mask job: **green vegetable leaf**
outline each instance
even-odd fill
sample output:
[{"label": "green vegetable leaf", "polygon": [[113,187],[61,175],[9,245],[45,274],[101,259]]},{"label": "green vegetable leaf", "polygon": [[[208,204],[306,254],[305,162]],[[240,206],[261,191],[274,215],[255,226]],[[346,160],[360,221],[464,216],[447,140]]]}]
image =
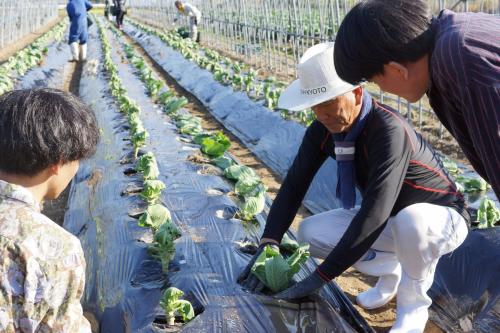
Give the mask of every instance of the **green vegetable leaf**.
[{"label": "green vegetable leaf", "polygon": [[169,287],[164,293],[161,301],[160,302],[160,306],[164,309],[167,319],[169,325],[174,325],[175,321],[175,315],[180,315],[185,323],[194,318],[195,314],[191,303],[185,300],[180,299],[184,294],[182,291],[174,287]]},{"label": "green vegetable leaf", "polygon": [[478,228],[487,228],[494,227],[500,220],[500,210],[496,206],[495,202],[485,197],[480,204],[477,214],[477,218],[479,223]]},{"label": "green vegetable leaf", "polygon": [[149,205],[145,213],[142,214],[138,221],[138,225],[142,227],[148,227],[156,231],[159,227],[165,223],[171,223],[171,216],[169,210],[160,204]]},{"label": "green vegetable leaf", "polygon": [[285,278],[289,276],[290,267],[285,259],[281,255],[277,255],[267,260],[265,266],[265,270],[267,285],[273,292],[278,292],[283,290],[287,288],[289,283],[289,279]]},{"label": "green vegetable leaf", "polygon": [[256,175],[254,171],[250,168],[246,166],[240,165],[233,165],[224,170],[224,176],[230,179],[234,180],[238,180],[244,177],[256,177]]},{"label": "green vegetable leaf", "polygon": [[214,135],[206,137],[201,140],[201,148],[202,152],[212,157],[219,157],[223,155],[226,150],[230,147],[230,141],[223,133],[219,131]]},{"label": "green vegetable leaf", "polygon": [[156,202],[161,195],[162,190],[166,187],[164,183],[162,181],[158,180],[145,180],[144,182],[144,186],[142,192],[140,193],[140,197],[150,204],[152,204]]},{"label": "green vegetable leaf", "polygon": [[137,171],[142,173],[144,179],[157,179],[159,175],[159,171],[155,157],[153,153],[149,152],[140,157],[138,160],[136,169]]},{"label": "green vegetable leaf", "polygon": [[222,156],[221,157],[215,158],[211,160],[211,163],[217,166],[223,170],[235,164],[234,161],[229,158]]}]

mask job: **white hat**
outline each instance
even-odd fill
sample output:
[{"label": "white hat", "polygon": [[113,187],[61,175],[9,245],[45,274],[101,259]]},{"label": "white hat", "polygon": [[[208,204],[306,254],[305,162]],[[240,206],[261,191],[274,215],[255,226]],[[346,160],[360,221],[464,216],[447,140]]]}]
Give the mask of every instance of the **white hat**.
[{"label": "white hat", "polygon": [[335,70],[333,56],[334,42],[318,44],[308,49],[301,58],[297,67],[298,79],[291,83],[280,96],[278,103],[278,107],[292,111],[298,111],[306,109],[337,97],[351,91],[357,87],[350,84],[340,79]]}]

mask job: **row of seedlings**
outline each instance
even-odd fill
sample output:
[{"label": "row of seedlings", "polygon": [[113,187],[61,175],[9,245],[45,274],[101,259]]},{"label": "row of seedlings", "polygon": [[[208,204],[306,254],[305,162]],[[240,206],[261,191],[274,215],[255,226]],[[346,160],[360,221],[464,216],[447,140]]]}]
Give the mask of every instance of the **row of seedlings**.
[{"label": "row of seedlings", "polygon": [[[126,115],[130,128],[131,140],[134,147],[134,159],[136,163],[135,170],[143,175],[143,188],[139,195],[147,205],[145,212],[139,217],[138,226],[150,228],[154,235],[153,242],[148,248],[148,252],[152,257],[161,262],[162,271],[167,273],[170,262],[175,255],[175,240],[182,236],[172,221],[170,212],[165,206],[158,202],[162,192],[165,188],[165,184],[158,178],[160,174],[156,159],[152,152],[143,153],[139,158],[139,149],[144,146],[148,135],[139,116],[141,112],[140,108],[133,100],[129,98],[121,80],[118,75],[118,70],[111,57],[111,49],[102,25],[96,20],[103,48],[104,58],[104,67],[109,75],[109,87],[119,106],[120,111]],[[164,292],[160,304],[164,311],[168,325],[174,325],[176,317],[181,317],[183,322],[187,322],[194,318],[194,309],[189,301],[181,299],[184,293],[175,287],[169,287]]]},{"label": "row of seedlings", "polygon": [[132,20],[128,20],[132,25],[148,34],[156,36],[169,46],[181,53],[187,59],[198,64],[199,67],[211,72],[215,80],[226,86],[230,86],[236,91],[245,91],[250,98],[257,101],[262,101],[267,108],[278,111],[283,118],[295,120],[308,127],[315,119],[314,113],[310,110],[306,110],[298,112],[289,112],[288,110],[278,109],[277,105],[280,95],[287,83],[279,80],[272,76],[261,81],[257,76],[257,71],[245,64],[241,62],[234,61],[207,47],[203,47],[189,39],[185,39],[175,30],[163,32]]},{"label": "row of seedlings", "polygon": [[[158,79],[143,58],[137,55],[133,46],[123,44],[126,56],[134,67],[138,76],[144,84],[147,92],[154,102],[160,104],[165,112],[175,123],[180,133],[201,147],[200,150],[209,161],[223,170],[223,175],[228,179],[235,182],[235,191],[242,203],[237,214],[239,218],[245,221],[251,221],[264,210],[265,202],[266,187],[253,169],[236,163],[224,154],[231,145],[230,140],[220,131],[211,133],[203,130],[200,118],[192,115],[182,109],[188,102],[185,96],[177,97],[171,89],[165,89],[162,81]],[[119,36],[123,33],[110,25],[112,31]]]},{"label": "row of seedlings", "polygon": [[469,199],[482,197],[473,222],[473,227],[480,228],[488,228],[500,225],[500,209],[497,207],[495,202],[486,196],[486,192],[492,188],[484,179],[479,176],[473,177],[463,175],[463,170],[452,160],[448,158],[443,158],[443,165],[454,180],[457,187],[458,191],[467,195]]},{"label": "row of seedlings", "polygon": [[40,64],[43,60],[44,55],[46,55],[48,51],[47,45],[49,41],[54,40],[59,41],[62,39],[68,23],[64,21],[59,23],[49,31],[21,50],[12,56],[5,62],[0,65],[0,95],[10,90],[14,89],[15,78],[25,75],[28,70]]},{"label": "row of seedlings", "polygon": [[[252,99],[265,98],[267,108],[273,109],[276,105],[283,87],[284,82],[278,82],[272,77],[261,82],[256,81],[256,72],[252,69],[242,70],[248,66],[241,63],[231,61],[229,58],[221,56],[218,52],[207,48],[201,47],[189,39],[183,39],[177,31],[169,31],[164,33],[134,21],[130,21],[133,25],[149,34],[153,34],[158,37],[169,46],[178,51],[187,59],[196,63],[201,67],[213,73],[216,80],[225,85],[230,85],[236,90],[245,90]],[[474,224],[478,228],[487,228],[500,224],[500,211],[496,206],[495,202],[489,199],[484,193],[491,188],[481,177],[468,177],[460,174],[460,170],[452,160],[445,159],[444,164],[454,179],[460,192],[465,193],[471,198],[483,196],[478,209]],[[315,119],[314,114],[309,111],[297,114],[299,122],[307,126]],[[289,114],[285,110],[281,110],[282,117],[289,118]]]},{"label": "row of seedlings", "polygon": [[[157,103],[162,104],[164,110],[176,124],[180,133],[189,136],[190,140],[198,145],[206,160],[222,169],[225,177],[234,182],[235,193],[243,203],[237,213],[237,217],[245,221],[252,221],[264,210],[265,202],[266,187],[253,169],[237,163],[230,157],[224,156],[230,145],[230,140],[220,131],[213,133],[205,132],[201,126],[201,119],[190,115],[186,112],[181,115],[181,108],[188,102],[185,97],[176,98],[171,90],[162,91],[163,82],[155,77],[143,58],[137,55],[133,46],[121,43],[127,58],[136,69],[136,73],[143,82],[149,96]],[[285,259],[280,252],[271,247],[266,247],[264,252],[259,256],[252,271],[263,283],[269,292],[275,293],[283,290],[290,286],[293,276],[300,270],[301,266],[310,256],[308,244],[300,244],[288,237],[284,237],[280,248],[290,255]],[[122,32],[110,25],[111,31],[121,38]],[[176,105],[172,109],[170,105]]]}]

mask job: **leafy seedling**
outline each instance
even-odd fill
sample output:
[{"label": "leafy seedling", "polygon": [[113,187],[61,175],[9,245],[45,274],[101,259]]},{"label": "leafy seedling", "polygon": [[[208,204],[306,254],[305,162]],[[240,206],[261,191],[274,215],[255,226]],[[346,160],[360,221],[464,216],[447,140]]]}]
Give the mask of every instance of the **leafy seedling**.
[{"label": "leafy seedling", "polygon": [[158,180],[145,180],[144,182],[144,186],[142,192],[140,193],[140,197],[145,200],[148,204],[152,204],[156,203],[156,202],[161,195],[162,190],[166,188],[165,184],[162,181]]},{"label": "leafy seedling", "polygon": [[500,210],[496,206],[495,202],[485,197],[480,204],[477,214],[477,218],[479,223],[477,228],[488,228],[493,227],[500,222]]},{"label": "leafy seedling", "polygon": [[310,256],[308,244],[301,244],[291,257],[285,259],[276,248],[267,245],[261,254],[260,254],[252,268],[252,273],[267,287],[274,293],[280,292],[289,287],[292,278],[300,269],[300,265],[304,263]]},{"label": "leafy seedling", "polygon": [[145,212],[139,217],[138,225],[142,227],[147,227],[151,228],[155,232],[165,223],[171,223],[171,215],[168,209],[164,206],[160,204],[149,205]]},{"label": "leafy seedling", "polygon": [[174,325],[175,321],[175,316],[177,315],[181,316],[183,321],[187,322],[193,319],[195,314],[192,306],[189,301],[180,299],[184,294],[182,291],[174,287],[169,287],[164,293],[161,301],[160,302],[161,307],[164,309],[168,324],[169,325]]},{"label": "leafy seedling", "polygon": [[159,170],[157,164],[156,159],[153,153],[149,152],[140,157],[138,160],[136,169],[137,171],[142,173],[143,174],[143,178],[147,180],[153,179],[157,179],[159,175]]}]

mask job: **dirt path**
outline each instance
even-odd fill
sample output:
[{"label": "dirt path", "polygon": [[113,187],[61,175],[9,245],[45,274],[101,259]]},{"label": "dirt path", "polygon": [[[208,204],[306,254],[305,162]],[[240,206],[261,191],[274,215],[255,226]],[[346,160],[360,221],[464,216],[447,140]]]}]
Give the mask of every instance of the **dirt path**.
[{"label": "dirt path", "polygon": [[9,43],[9,45],[3,47],[0,51],[0,63],[4,62],[11,56],[31,43],[51,29],[65,17],[66,15],[59,10],[59,15],[55,18],[42,27],[33,32],[28,34],[21,38],[16,41]]},{"label": "dirt path", "polygon": [[[184,96],[188,99],[189,103],[186,107],[191,114],[201,118],[203,128],[207,130],[221,130],[230,138],[232,145],[228,151],[242,163],[252,168],[256,171],[268,188],[268,193],[270,197],[274,199],[281,185],[282,179],[253,154],[243,143],[212,116],[195,96],[182,87],[153,59],[149,55],[141,46],[125,34],[126,41],[135,47],[136,53],[144,58],[145,62],[152,68],[159,78],[178,94]],[[358,293],[367,289],[376,283],[376,278],[363,275],[352,269],[350,269],[335,280],[338,284],[371,326],[378,332],[388,332],[395,319],[395,302],[394,300],[381,309],[366,311],[356,305],[355,298]],[[306,217],[311,216],[311,214],[303,205],[293,223],[292,228],[296,230],[301,221]],[[442,331],[429,321],[425,333],[438,333]],[[124,58],[123,61],[129,61]]]}]

